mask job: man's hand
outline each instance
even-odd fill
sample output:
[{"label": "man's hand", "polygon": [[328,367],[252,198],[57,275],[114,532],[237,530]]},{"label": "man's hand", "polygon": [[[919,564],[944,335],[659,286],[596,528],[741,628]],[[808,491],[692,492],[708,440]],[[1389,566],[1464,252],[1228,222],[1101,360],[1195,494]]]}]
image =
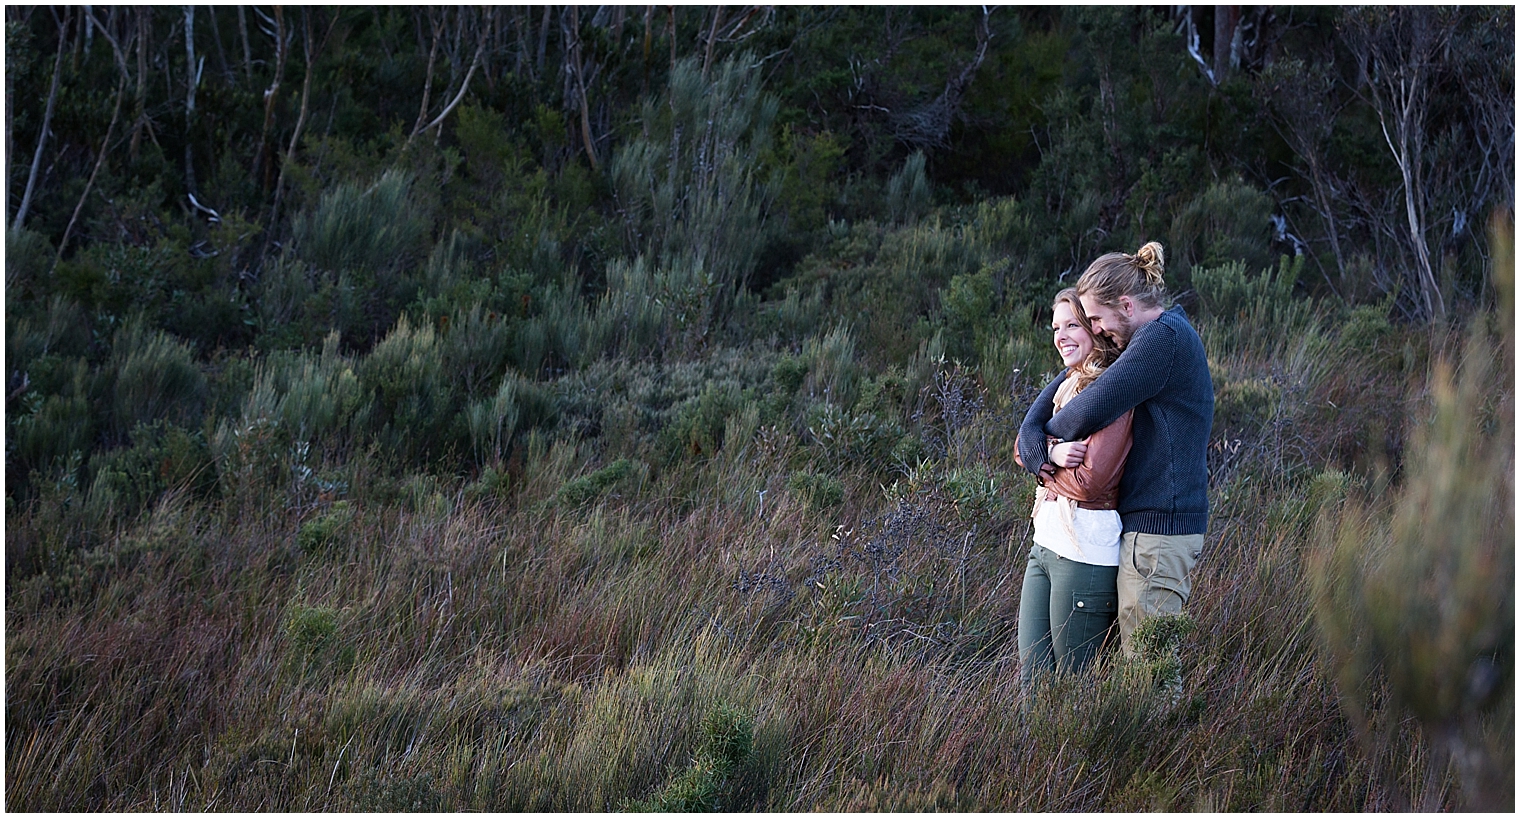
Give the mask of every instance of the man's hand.
[{"label": "man's hand", "polygon": [[1080,466],[1084,461],[1088,445],[1085,441],[1069,441],[1058,443],[1049,448],[1049,462],[1061,468],[1074,468]]}]

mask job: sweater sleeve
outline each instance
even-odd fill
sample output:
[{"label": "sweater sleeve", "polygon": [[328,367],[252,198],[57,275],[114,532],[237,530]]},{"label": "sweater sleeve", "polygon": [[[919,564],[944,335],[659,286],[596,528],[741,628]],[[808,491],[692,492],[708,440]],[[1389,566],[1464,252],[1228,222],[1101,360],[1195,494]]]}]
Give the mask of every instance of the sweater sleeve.
[{"label": "sweater sleeve", "polygon": [[1067,403],[1043,428],[1050,435],[1067,440],[1081,439],[1114,422],[1119,416],[1160,392],[1167,382],[1174,363],[1176,340],[1175,330],[1157,319],[1138,330],[1121,356],[1091,384]]},{"label": "sweater sleeve", "polygon": [[1054,412],[1054,396],[1057,389],[1066,377],[1064,371],[1046,386],[1028,410],[1019,430],[1016,447],[1018,454],[1017,462],[1030,474],[1038,475],[1041,467],[1048,461],[1048,450],[1044,427]]},{"label": "sweater sleeve", "polygon": [[1132,444],[1131,430],[1133,410],[1124,413],[1113,423],[1092,434],[1088,439],[1088,448],[1083,463],[1073,469],[1056,468],[1054,474],[1046,479],[1045,486],[1057,494],[1079,501],[1098,501],[1114,494]]}]

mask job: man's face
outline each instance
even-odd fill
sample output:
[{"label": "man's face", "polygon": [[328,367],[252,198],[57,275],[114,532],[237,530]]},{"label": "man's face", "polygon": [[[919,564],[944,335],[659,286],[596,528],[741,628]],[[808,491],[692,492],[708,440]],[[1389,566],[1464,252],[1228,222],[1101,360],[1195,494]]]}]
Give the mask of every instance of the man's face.
[{"label": "man's face", "polygon": [[1133,332],[1133,327],[1127,313],[1131,302],[1127,297],[1121,296],[1118,305],[1110,306],[1100,304],[1091,295],[1081,294],[1079,299],[1095,332],[1108,336],[1121,348],[1126,345]]}]

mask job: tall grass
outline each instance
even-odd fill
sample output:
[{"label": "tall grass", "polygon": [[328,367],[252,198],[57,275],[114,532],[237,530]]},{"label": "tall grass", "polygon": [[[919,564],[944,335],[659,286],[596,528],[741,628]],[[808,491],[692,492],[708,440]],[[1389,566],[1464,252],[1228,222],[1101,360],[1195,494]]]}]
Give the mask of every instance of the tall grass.
[{"label": "tall grass", "polygon": [[1422,723],[1427,747],[1427,792],[1399,804],[1400,808],[1436,809],[1442,802],[1432,787],[1454,769],[1460,784],[1454,798],[1467,809],[1493,810],[1512,809],[1514,798],[1514,390],[1513,279],[1512,246],[1499,225],[1495,269],[1505,310],[1473,320],[1461,341],[1437,359],[1429,383],[1430,415],[1417,429],[1402,486],[1379,484],[1348,500],[1340,514],[1323,521],[1313,562],[1316,611],[1351,718],[1365,742],[1376,745],[1381,735],[1364,713],[1373,698],[1385,696]]},{"label": "tall grass", "polygon": [[[31,489],[7,503],[7,807],[13,809],[440,810],[1211,810],[1336,811],[1504,805],[1512,795],[1512,633],[1499,626],[1512,606],[1512,533],[1512,341],[1486,313],[1464,346],[1441,331],[1408,337],[1376,305],[1352,310],[1293,296],[1298,266],[1195,265],[1191,274],[1218,401],[1209,457],[1212,523],[1185,617],[1167,625],[1175,644],[1132,664],[1107,655],[1093,674],[1022,688],[1013,644],[1034,483],[1011,467],[1014,428],[1054,360],[1032,292],[1051,282],[1022,268],[1049,248],[1002,254],[1029,236],[1028,212],[1011,199],[883,225],[831,225],[832,244],[747,320],[771,335],[753,337],[694,319],[717,270],[684,250],[611,263],[605,291],[587,299],[576,280],[471,279],[463,244],[438,251],[427,275],[438,292],[356,349],[325,324],[321,346],[207,361],[171,338],[129,324],[106,351],[73,339],[87,319],[61,302],[7,326],[15,353],[42,388],[15,401],[8,469],[24,468]],[[288,257],[308,286],[315,245]]]}]

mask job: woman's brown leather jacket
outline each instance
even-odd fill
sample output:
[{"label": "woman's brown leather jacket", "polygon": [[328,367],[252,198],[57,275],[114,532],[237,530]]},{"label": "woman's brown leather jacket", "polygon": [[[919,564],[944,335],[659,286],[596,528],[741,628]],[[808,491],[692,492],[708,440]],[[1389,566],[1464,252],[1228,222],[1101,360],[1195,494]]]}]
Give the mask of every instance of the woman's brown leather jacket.
[{"label": "woman's brown leather jacket", "polygon": [[[1041,469],[1040,483],[1047,489],[1046,497],[1057,495],[1073,499],[1079,508],[1102,510],[1117,510],[1117,492],[1126,459],[1132,445],[1132,428],[1133,410],[1129,410],[1109,425],[1096,432],[1087,439],[1087,450],[1083,463],[1074,468],[1060,468],[1048,463],[1049,469]],[[1015,443],[1015,458],[1019,465],[1024,466]],[[1057,441],[1053,437],[1047,439],[1047,447]]]}]

